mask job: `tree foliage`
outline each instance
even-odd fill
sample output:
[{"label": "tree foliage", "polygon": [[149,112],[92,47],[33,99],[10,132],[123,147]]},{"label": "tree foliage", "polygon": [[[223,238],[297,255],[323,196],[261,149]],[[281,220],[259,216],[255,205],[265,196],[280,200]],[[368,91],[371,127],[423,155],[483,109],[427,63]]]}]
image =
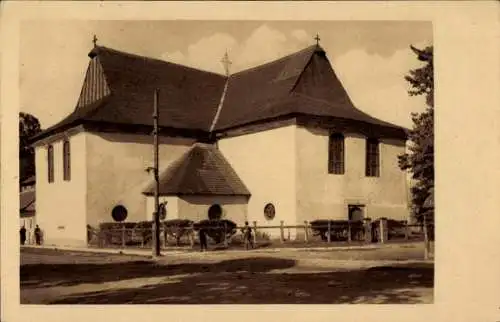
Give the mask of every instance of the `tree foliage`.
[{"label": "tree foliage", "polygon": [[35,135],[41,132],[41,128],[39,120],[34,116],[28,113],[20,112],[19,115],[19,149],[20,171],[20,181],[23,181],[31,176],[35,175],[35,155],[34,148],[30,146],[30,139]]},{"label": "tree foliage", "polygon": [[434,92],[433,69],[433,47],[427,47],[424,49],[418,49],[411,46],[412,51],[416,54],[417,58],[424,63],[424,66],[410,71],[404,78],[410,85],[409,96],[425,95],[427,105],[425,109],[422,113],[412,113],[413,126],[409,133],[409,152],[399,156],[399,165],[401,169],[410,171],[415,184],[411,189],[412,197],[413,213],[419,220],[424,210],[423,204],[425,200],[429,195],[430,189],[434,187]]}]

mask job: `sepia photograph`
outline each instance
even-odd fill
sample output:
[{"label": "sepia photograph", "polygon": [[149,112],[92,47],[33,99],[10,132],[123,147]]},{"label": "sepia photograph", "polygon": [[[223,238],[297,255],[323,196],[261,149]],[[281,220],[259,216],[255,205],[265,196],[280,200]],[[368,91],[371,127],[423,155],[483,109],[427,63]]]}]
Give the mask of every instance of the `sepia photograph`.
[{"label": "sepia photograph", "polygon": [[20,304],[434,304],[434,105],[433,26],[431,21],[341,21],[63,20],[33,20],[20,23],[19,201],[20,279]]}]

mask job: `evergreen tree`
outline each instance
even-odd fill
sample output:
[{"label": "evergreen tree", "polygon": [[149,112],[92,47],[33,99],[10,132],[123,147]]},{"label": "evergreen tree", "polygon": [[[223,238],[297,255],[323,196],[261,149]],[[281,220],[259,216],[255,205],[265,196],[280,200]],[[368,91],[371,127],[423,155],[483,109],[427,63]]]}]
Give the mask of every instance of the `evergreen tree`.
[{"label": "evergreen tree", "polygon": [[19,112],[19,117],[19,166],[20,172],[19,177],[21,182],[31,176],[35,175],[35,154],[34,149],[29,144],[29,140],[35,135],[41,132],[41,128],[39,120],[34,116],[28,113]]},{"label": "evergreen tree", "polygon": [[434,92],[433,69],[433,47],[427,47],[424,49],[418,49],[412,46],[410,47],[420,61],[424,62],[425,66],[409,71],[408,75],[405,76],[405,80],[410,84],[409,96],[425,95],[427,105],[425,109],[422,113],[412,113],[413,126],[409,133],[409,152],[399,156],[399,165],[401,169],[410,171],[415,184],[411,189],[412,197],[412,211],[417,220],[422,220],[422,215],[425,211],[428,214],[427,219],[433,218],[433,208],[430,212],[423,207],[425,201],[430,194],[434,186]]}]

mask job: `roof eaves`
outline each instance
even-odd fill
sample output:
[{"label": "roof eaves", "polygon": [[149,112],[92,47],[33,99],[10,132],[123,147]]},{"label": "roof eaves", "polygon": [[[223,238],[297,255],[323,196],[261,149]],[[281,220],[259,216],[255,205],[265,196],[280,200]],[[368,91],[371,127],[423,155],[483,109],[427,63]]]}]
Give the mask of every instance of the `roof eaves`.
[{"label": "roof eaves", "polygon": [[61,121],[34,136],[29,140],[29,144],[32,145],[43,139],[60,132],[76,126],[81,124],[88,118],[97,112],[97,110],[103,106],[108,102],[110,95],[109,95],[93,103],[80,108],[75,109],[75,110]]}]

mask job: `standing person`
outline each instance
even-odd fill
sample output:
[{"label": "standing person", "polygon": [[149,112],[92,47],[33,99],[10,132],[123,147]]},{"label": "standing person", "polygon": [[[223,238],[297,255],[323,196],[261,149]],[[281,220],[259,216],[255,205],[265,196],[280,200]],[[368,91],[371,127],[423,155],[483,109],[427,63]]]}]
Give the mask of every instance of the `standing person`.
[{"label": "standing person", "polygon": [[36,227],[34,231],[36,243],[36,245],[41,245],[41,230],[37,224]]},{"label": "standing person", "polygon": [[201,228],[199,231],[199,235],[200,245],[201,251],[205,251],[208,249],[207,244],[207,239],[206,232],[205,228]]},{"label": "standing person", "polygon": [[21,245],[24,245],[26,241],[26,229],[24,225],[23,225],[20,230],[20,239]]},{"label": "standing person", "polygon": [[254,246],[253,241],[252,230],[247,221],[246,220],[244,228],[242,229],[245,243],[245,249],[248,250],[250,246],[253,250]]}]

